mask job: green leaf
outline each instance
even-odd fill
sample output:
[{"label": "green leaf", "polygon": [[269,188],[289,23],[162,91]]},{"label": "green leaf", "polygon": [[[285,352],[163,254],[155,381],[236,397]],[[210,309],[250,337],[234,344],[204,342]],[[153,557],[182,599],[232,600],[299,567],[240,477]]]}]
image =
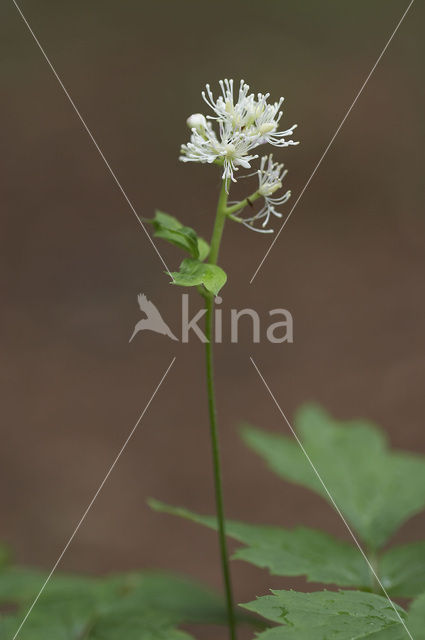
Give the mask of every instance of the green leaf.
[{"label": "green leaf", "polygon": [[[395,611],[386,598],[376,595],[362,592],[352,591],[301,593],[293,591],[272,591],[273,595],[261,597],[255,601],[241,606],[261,615],[267,619],[279,624],[280,626],[266,631],[257,637],[263,640],[357,640],[363,639],[372,640],[407,640],[407,634]],[[407,615],[401,607],[395,606],[403,621]]]},{"label": "green leaf", "polygon": [[173,279],[173,284],[184,286],[197,286],[202,284],[208,290],[216,296],[227,280],[227,274],[219,267],[215,265],[205,264],[196,259],[187,258],[181,263],[179,272],[170,272],[170,275]]},{"label": "green leaf", "polygon": [[191,228],[183,225],[174,217],[161,211],[157,210],[155,216],[152,220],[144,220],[154,226],[154,236],[165,240],[176,246],[186,251],[194,258],[203,261],[208,256],[210,248],[207,242],[198,236],[196,232]]},{"label": "green leaf", "polygon": [[[186,622],[226,623],[226,612],[222,599],[212,591],[191,580],[163,572],[144,572],[109,576],[101,579],[59,575],[51,578],[20,633],[20,640],[44,640],[49,637],[58,640],[113,640],[112,629],[117,633],[116,637],[128,640],[183,640],[187,635],[175,629],[177,625]],[[1,620],[0,629],[14,627],[14,633],[43,584],[46,576],[38,572],[12,570],[0,572],[0,602],[19,605],[18,613]]]},{"label": "green leaf", "polygon": [[[28,569],[20,567],[8,567],[0,573],[0,604],[6,602],[12,602],[24,606],[32,601],[38,593],[47,577],[46,573],[38,570]],[[70,575],[70,576],[58,574],[53,577],[49,582],[44,593],[49,595],[56,594],[60,595],[75,591],[79,591],[84,594],[88,590],[94,593],[97,589],[100,592],[110,584],[99,580]]]},{"label": "green leaf", "polygon": [[2,545],[0,545],[0,570],[9,563],[11,555],[9,550],[6,546]]},{"label": "green leaf", "polygon": [[221,624],[226,622],[227,618],[223,600],[218,594],[196,581],[169,573],[157,571],[147,571],[140,573],[122,574],[109,579],[117,584],[125,597],[125,606],[130,605],[138,611],[142,608],[148,611],[153,609],[162,611],[164,615],[171,617],[177,622],[204,622]]},{"label": "green leaf", "polygon": [[202,238],[198,236],[198,258],[201,262],[205,260],[208,256],[210,251],[210,247],[208,243]]},{"label": "green leaf", "polygon": [[14,637],[15,634],[19,625],[20,620],[19,620],[12,616],[2,616],[0,613],[0,640],[9,640]]},{"label": "green leaf", "polygon": [[155,229],[160,228],[166,228],[170,230],[176,230],[180,229],[183,225],[177,218],[159,210],[156,210],[154,218],[151,220],[146,220],[146,222],[153,224]]},{"label": "green leaf", "polygon": [[[19,635],[20,640],[41,640],[45,638],[55,638],[55,640],[81,640],[87,638],[86,631],[103,609],[115,603],[119,593],[116,585],[105,581],[74,576],[63,576],[59,575],[52,578],[41,595],[21,631]],[[15,632],[45,581],[46,577],[39,572],[10,570],[0,573],[0,599],[9,603],[17,603],[20,607],[19,613],[14,616]]]},{"label": "green leaf", "polygon": [[196,234],[193,230],[187,227],[182,227],[177,231],[165,229],[161,229],[155,232],[153,236],[166,240],[172,244],[187,251],[192,256],[196,259],[199,255],[198,244]]},{"label": "green leaf", "polygon": [[414,600],[411,606],[409,611],[408,622],[408,627],[411,634],[415,640],[425,640],[425,593]]},{"label": "green leaf", "polygon": [[[19,634],[19,638],[23,640],[88,640],[117,640],[122,638],[126,640],[189,640],[191,636],[175,628],[174,624],[168,621],[161,612],[132,611],[128,612],[123,611],[99,613],[91,618],[79,620],[70,616],[65,605],[62,610],[47,614],[45,610],[39,610],[35,607],[28,618]],[[18,628],[21,620],[17,618],[5,618],[4,621],[0,620],[0,639],[10,640]]]},{"label": "green leaf", "polygon": [[405,597],[413,597],[425,592],[425,541],[422,541],[395,547],[384,553],[379,560],[379,571],[383,585],[392,596]]},{"label": "green leaf", "polygon": [[147,613],[143,612],[138,613],[133,611],[130,615],[126,616],[121,613],[112,613],[104,615],[100,620],[95,623],[86,636],[87,640],[186,640],[193,638],[186,633],[175,628],[165,619],[160,617],[156,612]]},{"label": "green leaf", "polygon": [[[383,433],[369,423],[362,421],[339,422],[334,420],[322,409],[316,406],[305,406],[296,414],[295,427],[305,449],[341,511],[366,544],[373,548],[381,547],[405,520],[422,510],[425,504],[425,458],[410,454],[389,451]],[[325,491],[300,447],[294,438],[263,432],[252,427],[244,427],[243,440],[267,461],[269,467],[283,478],[311,489],[328,499]]]},{"label": "green leaf", "polygon": [[[250,563],[256,566],[269,569],[272,575],[287,576],[296,576],[305,575],[309,581],[366,588],[370,587],[370,577],[367,564],[357,548],[345,542],[340,541],[325,533],[303,527],[298,527],[292,530],[270,526],[246,524],[234,521],[226,521],[226,534],[247,546],[237,550],[233,557]],[[154,510],[185,518],[213,529],[217,529],[216,517],[199,515],[182,508],[173,507],[152,499],[148,502]]]}]

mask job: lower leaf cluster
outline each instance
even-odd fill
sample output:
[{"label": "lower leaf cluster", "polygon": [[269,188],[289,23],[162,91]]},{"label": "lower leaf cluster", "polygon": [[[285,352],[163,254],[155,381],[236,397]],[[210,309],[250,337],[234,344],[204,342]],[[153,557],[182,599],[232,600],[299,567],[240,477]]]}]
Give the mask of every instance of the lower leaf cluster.
[{"label": "lower leaf cluster", "polygon": [[[230,520],[226,524],[226,534],[240,543],[233,557],[268,570],[274,576],[304,576],[308,581],[330,586],[337,591],[318,590],[307,593],[278,590],[243,605],[238,620],[256,624],[259,640],[425,640],[425,540],[387,548],[388,540],[407,518],[425,507],[425,461],[423,457],[390,450],[381,431],[363,420],[340,424],[318,407],[308,406],[298,412],[295,424],[300,440],[319,474],[365,551],[366,560],[355,544],[305,526],[291,529],[275,526],[251,524]],[[53,575],[18,635],[19,640],[187,640],[191,637],[180,627],[186,623],[226,623],[226,611],[221,598],[199,583],[171,574],[157,572],[135,572],[99,578]],[[300,447],[294,440],[281,434],[263,432],[251,426],[244,426],[242,438],[281,478],[315,491],[329,502],[329,497]],[[7,552],[0,548],[0,640],[11,640],[46,579],[44,573],[10,566]],[[188,519],[211,529],[217,529],[216,518],[150,499],[152,509]],[[409,607],[396,604],[393,598],[413,599]]]},{"label": "lower leaf cluster", "polygon": [[[390,640],[425,640],[425,540],[383,549],[390,537],[407,518],[423,509],[425,505],[425,458],[390,450],[381,431],[365,421],[336,422],[318,406],[305,406],[298,412],[295,425],[302,444],[322,480],[322,484],[307,457],[295,440],[280,434],[267,433],[246,425],[243,429],[242,436],[247,445],[264,459],[270,468],[283,478],[314,491],[330,502],[325,486],[366,551],[363,556],[356,544],[338,539],[324,532],[304,527],[290,530],[274,526],[254,525],[230,520],[226,522],[226,534],[241,543],[234,556],[279,576],[304,576],[308,581],[341,587],[352,587],[350,591],[317,591],[310,593],[278,591],[241,606],[262,616],[276,626],[259,634],[261,640]],[[152,509],[184,518],[216,530],[217,522],[214,516],[200,515],[183,508],[170,506],[155,500],[149,500]],[[416,598],[407,611],[388,598]]]},{"label": "lower leaf cluster", "polygon": [[[183,622],[222,623],[225,619],[225,610],[221,599],[218,595],[196,582],[170,574],[158,572],[141,572],[95,578],[61,575],[53,576],[47,585],[19,633],[19,639],[26,640],[188,640],[190,636],[176,627]],[[11,640],[17,631],[27,611],[46,579],[43,573],[26,569],[5,567],[0,573],[0,608],[10,613],[0,617],[0,640]]]}]

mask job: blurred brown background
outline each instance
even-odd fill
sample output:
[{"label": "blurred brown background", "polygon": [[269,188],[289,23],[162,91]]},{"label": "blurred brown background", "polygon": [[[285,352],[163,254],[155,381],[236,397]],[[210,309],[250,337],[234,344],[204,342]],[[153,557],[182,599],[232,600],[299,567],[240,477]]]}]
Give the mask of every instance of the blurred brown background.
[{"label": "blurred brown background", "polygon": [[[213,508],[202,347],[195,337],[185,346],[146,331],[128,345],[129,335],[140,316],[135,295],[141,291],[154,301],[175,332],[180,330],[180,290],[169,285],[162,266],[11,2],[5,0],[0,7],[2,161],[1,232],[2,325],[1,526],[0,537],[12,546],[19,562],[45,567],[53,564],[174,354],[176,363],[63,561],[62,569],[92,573],[147,567],[172,568],[220,586],[215,536],[192,525],[150,512],[145,503],[147,495],[209,513]],[[394,446],[424,453],[424,233],[422,173],[424,95],[421,77],[423,5],[416,2],[252,286],[248,282],[272,239],[229,224],[220,259],[230,278],[223,292],[223,309],[255,307],[265,320],[268,308],[285,307],[294,314],[294,345],[252,344],[247,330],[239,344],[231,346],[227,327],[223,344],[217,348],[217,386],[228,514],[235,518],[291,526],[302,522],[347,537],[343,526],[325,502],[274,477],[240,441],[237,430],[240,419],[287,434],[287,429],[248,360],[252,353],[288,415],[305,400],[316,400],[340,418],[364,416],[385,427]],[[216,1],[188,0],[59,2],[25,0],[21,7],[140,215],[150,217],[157,205],[209,236],[219,180],[216,168],[178,163],[178,147],[188,136],[184,121],[191,112],[205,109],[199,94],[204,84],[225,77],[245,78],[255,90],[286,96],[284,124],[298,123],[299,147],[274,151],[289,169],[286,183],[296,198],[408,3],[400,0]],[[233,565],[237,601],[246,601],[274,586],[305,587],[305,582],[273,578],[240,562]],[[397,537],[412,541],[424,535],[425,517],[412,518]],[[179,251],[157,242],[169,266],[178,266]],[[200,305],[193,291],[190,305]]]}]

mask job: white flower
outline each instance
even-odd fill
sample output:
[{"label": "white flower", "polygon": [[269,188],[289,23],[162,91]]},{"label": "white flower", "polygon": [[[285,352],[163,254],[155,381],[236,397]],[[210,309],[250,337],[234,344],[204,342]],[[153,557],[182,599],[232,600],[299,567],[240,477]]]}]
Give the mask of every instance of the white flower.
[{"label": "white flower", "polygon": [[259,183],[258,193],[264,198],[264,204],[260,211],[250,218],[243,219],[242,221],[247,227],[258,231],[262,231],[253,227],[253,223],[258,220],[263,220],[262,224],[263,230],[267,225],[271,215],[281,218],[282,214],[274,207],[284,204],[289,198],[292,192],[288,191],[281,196],[276,197],[272,197],[275,192],[282,188],[282,181],[287,173],[283,164],[273,162],[273,157],[271,153],[270,155],[261,157],[260,167],[257,172]]},{"label": "white flower", "polygon": [[231,180],[235,183],[234,173],[240,166],[247,169],[251,167],[250,162],[254,159],[258,158],[258,154],[249,154],[252,148],[252,142],[246,136],[239,132],[234,131],[220,123],[221,142],[219,146],[219,156],[223,161],[223,173],[222,178],[225,180]]},{"label": "white flower", "polygon": [[278,131],[278,124],[282,116],[283,112],[279,110],[283,102],[283,98],[273,104],[267,104],[266,99],[269,95],[262,96],[262,94],[258,94],[260,99],[257,104],[255,120],[252,126],[254,130],[254,134],[259,136],[258,144],[268,143],[278,147],[282,147],[299,144],[299,142],[291,140],[285,140],[285,137],[291,136],[297,125],[294,125],[288,129],[283,131]]},{"label": "white flower", "polygon": [[[226,182],[227,191],[230,181],[236,181],[235,174],[239,167],[250,168],[250,163],[257,155],[251,151],[260,145],[267,143],[280,147],[299,144],[287,138],[292,135],[295,125],[285,131],[279,131],[279,122],[282,116],[281,108],[284,98],[270,105],[267,101],[270,94],[250,93],[250,86],[241,80],[239,90],[235,92],[233,79],[220,80],[221,93],[216,100],[208,83],[202,96],[215,115],[206,117],[200,113],[192,115],[186,120],[191,132],[190,142],[182,145],[180,160],[187,162],[216,163],[224,167],[222,177]],[[215,120],[219,128],[218,134],[214,129],[211,120]],[[262,164],[261,173],[265,169]],[[271,209],[267,216],[267,222],[270,214]]]},{"label": "white flower", "polygon": [[202,97],[211,109],[215,112],[216,116],[209,116],[209,118],[230,123],[234,129],[241,129],[246,126],[248,111],[252,109],[253,95],[248,96],[249,86],[242,79],[240,86],[237,103],[234,100],[234,82],[232,78],[219,81],[223,96],[219,96],[215,101],[209,84],[206,85],[206,93],[202,90]]},{"label": "white flower", "polygon": [[223,166],[223,170],[222,179],[236,181],[234,177],[234,172],[238,170],[239,166],[246,168],[251,168],[250,161],[258,157],[249,153],[252,148],[252,142],[246,136],[239,132],[236,132],[230,127],[220,123],[220,137],[218,138],[212,127],[211,123],[207,122],[205,127],[193,127],[190,142],[181,146],[181,153],[180,160],[184,162],[218,163]]},{"label": "white flower", "polygon": [[204,99],[217,116],[207,116],[211,119],[216,119],[221,122],[230,124],[234,129],[244,133],[256,146],[266,143],[282,147],[299,143],[292,140],[285,140],[285,137],[291,136],[297,124],[284,131],[278,131],[279,122],[282,116],[281,106],[285,98],[281,97],[279,101],[272,104],[267,103],[270,94],[258,93],[256,98],[253,93],[249,94],[249,85],[241,80],[237,99],[235,103],[233,79],[226,79],[219,82],[223,94],[215,100],[209,84],[206,85],[206,91],[201,92]]},{"label": "white flower", "polygon": [[[218,158],[218,152],[219,142],[211,124],[205,120],[205,127],[195,126],[191,128],[192,133],[191,134],[190,141],[186,144],[181,145],[181,153],[180,160],[184,162],[194,161],[204,163],[212,163]],[[192,116],[191,116],[186,123],[190,124]]]}]

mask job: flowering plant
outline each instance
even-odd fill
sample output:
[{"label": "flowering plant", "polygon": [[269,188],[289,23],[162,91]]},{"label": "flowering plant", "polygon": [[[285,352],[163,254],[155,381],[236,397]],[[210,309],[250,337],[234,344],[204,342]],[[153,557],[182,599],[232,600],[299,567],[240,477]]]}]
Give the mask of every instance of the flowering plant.
[{"label": "flowering plant", "polygon": [[[283,96],[276,103],[268,104],[269,93],[256,95],[249,93],[249,85],[241,80],[237,100],[235,99],[234,82],[226,79],[220,83],[222,94],[215,100],[209,84],[201,94],[215,115],[192,114],[186,121],[191,131],[190,142],[182,145],[180,160],[187,162],[214,163],[223,167],[222,177],[225,192],[229,192],[230,181],[237,182],[236,173],[241,167],[245,169],[251,168],[251,162],[260,156],[250,153],[261,145],[268,144],[278,147],[284,147],[299,144],[290,138],[297,124],[284,131],[279,131],[279,122],[283,113],[280,109],[283,103]],[[273,155],[261,157],[260,167],[252,175],[258,175],[259,188],[250,196],[240,202],[234,204],[226,214],[233,220],[241,222],[250,228],[259,231],[254,225],[255,221],[264,219],[261,230],[272,233],[272,229],[265,230],[271,215],[281,217],[274,207],[286,202],[290,196],[290,191],[277,198],[272,198],[273,194],[282,188],[282,180],[287,172],[283,170],[283,164],[273,162]],[[264,205],[258,213],[245,219],[235,215],[261,196],[265,200]],[[216,121],[219,129],[218,136],[210,120]]]},{"label": "flowering plant", "polygon": [[[244,437],[248,444],[265,458],[273,470],[285,478],[306,486],[327,498],[343,520],[355,544],[351,545],[308,529],[289,531],[225,521],[214,387],[212,338],[214,298],[226,281],[226,275],[217,262],[225,221],[229,219],[256,231],[270,233],[268,226],[271,217],[282,217],[277,208],[289,199],[290,190],[279,195],[286,172],[282,164],[274,161],[272,153],[260,157],[254,151],[262,145],[285,147],[298,144],[292,137],[296,124],[285,130],[279,129],[283,99],[269,104],[269,94],[253,94],[242,79],[237,92],[232,79],[220,81],[221,94],[215,99],[209,84],[201,95],[213,114],[194,113],[186,120],[191,132],[189,143],[182,144],[180,160],[220,166],[222,182],[210,246],[194,232],[159,211],[153,221],[157,235],[189,251],[191,257],[183,260],[179,271],[171,273],[175,285],[196,286],[205,300],[206,372],[217,516],[212,518],[154,501],[149,502],[154,509],[183,517],[215,529],[218,533],[230,639],[235,640],[237,626],[226,542],[226,534],[246,545],[236,556],[279,575],[307,575],[309,579],[354,588],[358,591],[341,591],[331,596],[325,591],[308,594],[280,591],[243,606],[279,626],[260,635],[263,640],[321,640],[330,637],[340,640],[389,637],[399,640],[412,636],[406,622],[418,629],[425,603],[425,579],[413,586],[419,547],[425,562],[425,546],[422,542],[382,554],[382,547],[398,525],[425,505],[425,490],[415,488],[411,478],[421,478],[425,487],[425,461],[387,452],[380,434],[367,424],[341,426],[316,407],[304,409],[300,422],[300,437],[293,431],[297,442],[247,429]],[[241,169],[251,170],[256,159],[259,163],[256,170],[241,177],[257,175],[258,188],[241,201],[227,203],[231,184],[237,181]],[[418,596],[409,616],[391,600],[389,595]],[[302,441],[314,450],[323,470],[322,476],[312,462]],[[401,557],[407,560],[407,581],[396,575]],[[390,496],[389,488],[397,485],[397,477],[403,486],[399,499]],[[262,204],[256,212],[244,217],[242,212],[262,198]],[[172,233],[193,239],[192,249],[183,245]],[[364,459],[372,450],[376,457],[367,464]],[[359,473],[359,459],[364,465]]]},{"label": "flowering plant", "polygon": [[[184,286],[197,286],[200,293],[205,299],[206,373],[217,517],[222,569],[225,588],[229,629],[232,640],[236,638],[234,608],[227,549],[221,477],[221,469],[216,416],[216,404],[214,386],[212,336],[214,298],[226,281],[227,275],[217,264],[220,246],[226,219],[241,223],[251,229],[269,233],[272,229],[265,229],[271,216],[281,217],[276,207],[286,202],[290,196],[290,190],[278,197],[273,195],[282,188],[282,180],[286,174],[283,165],[273,161],[272,154],[261,158],[258,169],[254,173],[258,178],[258,188],[243,200],[228,204],[228,196],[231,182],[236,182],[240,168],[251,169],[251,163],[258,158],[258,154],[252,153],[257,147],[268,144],[278,147],[285,147],[298,144],[291,139],[296,124],[286,130],[279,130],[283,97],[273,103],[268,103],[269,93],[250,93],[250,86],[242,79],[236,94],[233,80],[220,80],[221,93],[216,100],[208,83],[202,97],[214,115],[193,114],[186,120],[191,132],[190,141],[181,146],[180,161],[219,165],[222,171],[222,182],[210,246],[191,229],[186,228],[174,218],[158,211],[152,222],[157,235],[188,250],[191,256],[182,261],[179,271],[170,273],[174,284]],[[256,214],[247,217],[241,217],[243,210],[263,198],[263,205]],[[193,241],[192,246],[182,246],[181,237],[186,241],[191,237]],[[258,221],[262,221],[260,229],[254,224]],[[213,122],[218,128],[218,134],[214,128]]]},{"label": "flowering plant", "polygon": [[[317,406],[305,406],[296,414],[294,439],[245,426],[241,437],[282,479],[306,487],[323,497],[339,514],[354,543],[305,527],[290,529],[225,520],[214,386],[212,333],[214,298],[226,282],[226,274],[217,262],[226,219],[267,234],[270,218],[282,216],[276,209],[290,198],[289,190],[278,196],[287,170],[270,155],[259,156],[252,151],[265,144],[282,147],[298,144],[291,139],[295,126],[279,131],[283,99],[268,104],[269,94],[253,94],[243,80],[236,94],[232,80],[220,81],[221,93],[216,100],[208,84],[202,96],[214,115],[194,114],[188,118],[190,141],[181,147],[181,161],[214,164],[220,167],[222,182],[210,244],[169,214],[159,211],[151,221],[155,234],[189,254],[171,276],[175,285],[197,287],[205,302],[206,375],[216,508],[215,516],[199,514],[150,499],[152,509],[191,520],[218,532],[225,600],[192,580],[150,570],[110,576],[103,579],[54,575],[11,566],[7,551],[0,546],[0,640],[47,640],[188,640],[192,637],[178,627],[185,623],[227,624],[230,640],[235,640],[238,624],[249,624],[261,640],[425,640],[425,541],[385,548],[397,529],[409,518],[425,508],[425,458],[390,450],[380,430],[365,421],[338,422]],[[273,576],[304,576],[308,581],[345,588],[337,591],[317,590],[307,593],[281,589],[243,605],[245,613],[236,613],[229,564],[226,535],[241,543],[234,557],[269,570]],[[258,175],[258,189],[241,201],[228,203],[229,192],[241,169],[252,170],[255,159],[259,167],[247,176]],[[396,598],[414,599],[408,610],[392,600]],[[263,200],[257,212],[243,217],[246,207],[254,208],[256,200]],[[43,589],[34,597],[43,581]]]}]

